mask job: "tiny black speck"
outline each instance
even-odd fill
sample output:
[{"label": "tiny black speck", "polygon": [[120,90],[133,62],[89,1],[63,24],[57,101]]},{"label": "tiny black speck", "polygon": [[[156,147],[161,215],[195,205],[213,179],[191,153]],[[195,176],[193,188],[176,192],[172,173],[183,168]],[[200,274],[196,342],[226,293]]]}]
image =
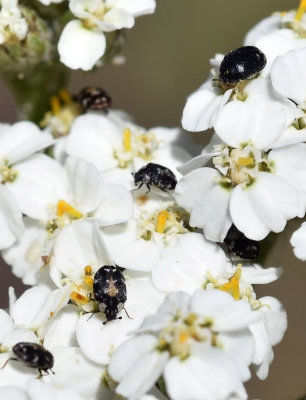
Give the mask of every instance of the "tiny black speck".
[{"label": "tiny black speck", "polygon": [[53,367],[54,363],[54,359],[52,353],[45,349],[43,346],[36,343],[26,342],[20,342],[15,344],[12,350],[17,359],[22,362],[29,367],[38,369],[41,376],[41,370],[46,372]]},{"label": "tiny black speck", "polygon": [[76,101],[80,102],[84,110],[101,110],[107,113],[112,104],[112,99],[106,91],[101,88],[87,87],[80,91],[80,92],[76,97]]},{"label": "tiny black speck", "polygon": [[166,191],[175,189],[177,183],[177,179],[171,170],[161,165],[153,163],[148,163],[137,171],[134,175],[134,182],[136,186],[139,185],[138,189],[142,187],[145,184],[150,192],[152,185],[163,191]]}]

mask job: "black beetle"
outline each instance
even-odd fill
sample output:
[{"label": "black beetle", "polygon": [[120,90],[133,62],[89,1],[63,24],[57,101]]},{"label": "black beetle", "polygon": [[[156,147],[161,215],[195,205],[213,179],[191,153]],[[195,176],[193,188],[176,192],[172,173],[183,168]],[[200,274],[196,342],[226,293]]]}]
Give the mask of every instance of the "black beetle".
[{"label": "black beetle", "polygon": [[125,279],[123,275],[120,270],[116,267],[111,265],[106,265],[101,267],[97,271],[94,276],[93,291],[94,298],[97,303],[99,310],[104,313],[107,321],[102,324],[105,324],[112,320],[123,318],[116,315],[122,310],[127,299]]},{"label": "black beetle", "polygon": [[177,179],[171,170],[161,165],[153,163],[148,163],[137,171],[134,175],[134,180],[136,187],[139,183],[139,185],[137,189],[141,188],[145,184],[150,192],[151,186],[153,185],[163,191],[171,190],[175,189],[177,183]]},{"label": "black beetle", "polygon": [[42,375],[42,370],[48,374],[50,369],[53,374],[52,368],[54,364],[54,359],[52,353],[45,349],[43,346],[36,343],[28,342],[20,342],[15,344],[12,350],[16,358],[9,358],[2,367],[3,369],[10,360],[21,361],[25,365],[31,368],[38,369],[40,378]]},{"label": "black beetle", "polygon": [[244,46],[239,48],[232,51],[225,55],[220,65],[219,81],[225,85],[231,87],[235,86],[239,81],[241,81],[253,78],[256,75],[265,67],[267,61],[265,55],[261,51],[261,50],[254,46]]},{"label": "black beetle", "polygon": [[80,92],[76,97],[76,101],[80,102],[84,110],[101,110],[107,113],[109,109],[112,105],[112,100],[108,93],[102,88],[86,87],[80,91]]},{"label": "black beetle", "polygon": [[258,258],[260,249],[259,242],[248,238],[241,232],[237,228],[234,223],[229,230],[224,240],[224,242],[228,248],[229,251],[233,253],[237,256],[243,259],[250,260],[254,260]]}]

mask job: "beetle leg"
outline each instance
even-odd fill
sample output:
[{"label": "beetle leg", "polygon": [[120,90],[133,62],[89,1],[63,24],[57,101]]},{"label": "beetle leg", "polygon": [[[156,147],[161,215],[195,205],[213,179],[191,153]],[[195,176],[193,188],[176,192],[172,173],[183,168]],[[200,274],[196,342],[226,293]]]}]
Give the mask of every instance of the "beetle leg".
[{"label": "beetle leg", "polygon": [[123,308],[126,314],[129,319],[133,319],[134,318],[130,317],[126,309],[125,308],[124,306]]}]

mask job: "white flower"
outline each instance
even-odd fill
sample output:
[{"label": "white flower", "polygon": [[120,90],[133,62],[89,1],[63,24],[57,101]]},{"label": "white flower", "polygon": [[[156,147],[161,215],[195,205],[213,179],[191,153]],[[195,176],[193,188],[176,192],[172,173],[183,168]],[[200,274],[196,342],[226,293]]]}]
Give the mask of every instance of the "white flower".
[{"label": "white flower", "polygon": [[26,37],[28,30],[28,26],[26,21],[22,14],[21,10],[18,6],[18,0],[2,0],[1,4],[0,17],[0,44],[3,44],[14,38],[16,38],[21,41]]},{"label": "white flower", "polygon": [[[290,109],[280,102],[271,101],[259,103],[255,96],[255,100],[243,101],[232,101],[225,106],[220,113],[215,127],[217,135],[227,144],[215,145],[212,159],[215,169],[206,167],[194,169],[179,181],[175,190],[175,196],[177,203],[191,213],[190,218],[190,225],[203,228],[205,236],[210,240],[217,241],[223,241],[232,223],[249,238],[256,240],[262,240],[270,231],[279,232],[284,229],[287,220],[296,216],[303,216],[305,212],[305,200],[306,188],[302,177],[306,171],[305,156],[306,147],[301,143],[290,148],[284,147],[269,151],[273,146],[276,140],[280,138],[289,121]],[[298,171],[295,167],[298,158],[299,166]],[[294,117],[294,110],[291,114],[291,122]]]},{"label": "white flower", "polygon": [[[113,379],[119,383],[116,389],[117,393],[129,399],[136,399],[148,391],[160,377],[164,377],[168,395],[175,400],[212,398],[210,399],[225,398],[234,392],[246,399],[246,395],[242,382],[248,379],[250,375],[248,367],[251,361],[254,344],[248,326],[262,317],[257,313],[253,313],[245,301],[236,301],[229,295],[217,290],[197,291],[192,297],[182,292],[171,293],[159,309],[157,314],[146,317],[136,336],[123,344],[111,358],[109,372]],[[223,385],[218,384],[221,380]],[[239,347],[241,351],[237,353]]]},{"label": "white flower", "polygon": [[144,0],[140,2],[139,0],[107,0],[102,2],[99,0],[70,0],[69,5],[70,11],[79,19],[70,21],[65,27],[61,35],[58,45],[58,49],[61,61],[67,66],[73,69],[77,69],[90,70],[103,55],[106,49],[106,39],[103,32],[109,32],[120,29],[133,27],[134,23],[134,17],[145,14],[154,12],[155,8],[155,0]]}]

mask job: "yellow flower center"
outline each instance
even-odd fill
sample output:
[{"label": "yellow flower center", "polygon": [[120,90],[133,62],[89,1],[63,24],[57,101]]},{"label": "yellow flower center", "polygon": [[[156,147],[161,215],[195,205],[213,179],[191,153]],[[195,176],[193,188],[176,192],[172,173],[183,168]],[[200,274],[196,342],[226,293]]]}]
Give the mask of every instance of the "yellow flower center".
[{"label": "yellow flower center", "polygon": [[167,210],[163,210],[158,214],[156,227],[156,231],[159,233],[164,233],[167,219],[169,219],[170,215],[168,211]]},{"label": "yellow flower center", "polygon": [[241,277],[242,272],[242,268],[240,267],[238,267],[230,281],[218,287],[219,290],[225,291],[232,295],[232,296],[235,300],[239,300],[240,298],[239,282]]},{"label": "yellow flower center", "polygon": [[132,133],[130,129],[129,128],[125,128],[123,134],[123,145],[124,149],[126,152],[130,152],[132,149]]}]

